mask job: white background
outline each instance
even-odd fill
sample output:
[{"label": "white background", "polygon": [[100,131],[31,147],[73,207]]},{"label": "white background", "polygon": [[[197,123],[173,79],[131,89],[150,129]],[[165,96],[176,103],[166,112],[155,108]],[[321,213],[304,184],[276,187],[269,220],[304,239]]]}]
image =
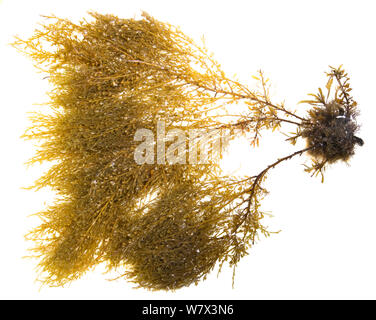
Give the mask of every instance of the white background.
[{"label": "white background", "polygon": [[[179,1],[46,1],[29,1],[3,0],[0,5],[0,92],[2,113],[0,130],[1,144],[0,170],[1,174],[0,267],[0,298],[47,299],[251,299],[309,299],[376,298],[376,252],[376,219],[374,203],[375,125],[375,37],[376,25],[374,1]],[[304,156],[285,163],[271,172],[266,184],[271,194],[264,200],[264,209],[273,212],[274,217],[265,221],[273,231],[281,229],[281,233],[260,240],[239,264],[234,289],[231,288],[231,271],[226,267],[217,279],[215,272],[198,285],[172,292],[153,292],[134,288],[124,280],[106,281],[114,275],[103,275],[101,266],[65,288],[40,287],[40,283],[36,282],[35,261],[22,258],[30,245],[24,239],[25,233],[38,223],[38,218],[28,216],[41,209],[52,196],[48,191],[36,192],[21,190],[41,174],[42,167],[25,168],[24,163],[35,151],[32,143],[22,141],[19,137],[28,125],[27,112],[40,108],[32,104],[45,101],[47,85],[42,75],[37,73],[29,60],[7,45],[16,33],[24,38],[30,35],[41,19],[39,14],[51,14],[76,20],[86,16],[88,10],[115,14],[122,18],[137,17],[143,9],[158,19],[180,26],[184,32],[198,41],[205,35],[207,45],[229,75],[236,73],[239,79],[251,87],[255,85],[251,75],[261,68],[273,82],[272,97],[274,102],[285,100],[287,105],[304,115],[304,107],[296,103],[327,82],[324,73],[330,65],[344,65],[352,80],[353,92],[361,110],[359,121],[362,126],[360,135],[365,141],[364,147],[358,149],[349,166],[342,164],[334,165],[328,170],[324,184],[303,171]],[[296,149],[285,142],[282,136],[274,135],[263,140],[261,149],[252,149],[245,143],[236,145],[225,165],[226,169],[253,174],[279,156],[284,156]]]}]

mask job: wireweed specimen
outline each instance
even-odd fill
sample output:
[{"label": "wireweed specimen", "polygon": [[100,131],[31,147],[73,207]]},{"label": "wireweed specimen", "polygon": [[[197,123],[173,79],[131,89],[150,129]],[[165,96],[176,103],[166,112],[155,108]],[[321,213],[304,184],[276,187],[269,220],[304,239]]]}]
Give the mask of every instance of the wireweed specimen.
[{"label": "wireweed specimen", "polygon": [[[271,103],[268,91],[268,81],[260,71],[258,79],[262,88],[261,92],[253,91],[237,81],[228,78],[205,48],[198,46],[177,28],[158,21],[145,13],[142,19],[121,19],[115,16],[91,13],[91,21],[82,20],[79,24],[52,16],[27,40],[17,39],[13,45],[33,59],[37,67],[47,74],[53,89],[49,94],[52,115],[36,114],[33,119],[34,124],[23,137],[42,141],[41,146],[30,163],[54,160],[56,164],[36,182],[33,188],[51,187],[58,194],[55,203],[39,214],[43,223],[27,236],[35,242],[34,250],[40,261],[41,278],[47,285],[61,285],[76,279],[99,263],[106,262],[109,270],[124,267],[122,276],[144,288],[172,290],[195,283],[206,276],[218,263],[221,267],[226,261],[233,269],[254,243],[259,234],[270,235],[260,222],[264,215],[259,204],[267,192],[263,185],[269,171],[280,163],[306,152],[312,156],[312,166],[306,169],[314,174],[322,173],[327,165],[340,160],[347,161],[353,155],[355,144],[363,145],[363,141],[355,135],[358,129],[356,103],[351,96],[347,75],[342,68],[330,68],[326,97],[321,90],[307,102],[313,107],[305,117],[289,110],[281,103]],[[261,130],[283,130],[283,124],[296,125],[296,134],[287,139],[294,144],[299,137],[307,139],[307,147],[277,160],[257,174],[240,180],[222,174],[218,163],[223,155],[213,146],[223,128],[231,131],[230,140],[238,134],[247,134],[252,145],[258,145]],[[149,142],[153,154],[141,165],[134,160],[140,141],[134,138],[138,129],[154,130],[161,120],[164,124],[163,131],[176,130],[188,134],[192,130],[205,129],[215,133],[206,143],[212,156],[209,162],[192,164],[187,161],[188,154],[175,163],[168,163],[164,148],[155,159],[154,150],[160,146]],[[239,102],[246,104],[248,111],[235,117],[236,121],[229,122],[227,108]],[[191,141],[176,142],[174,152],[181,146],[187,147]],[[330,91],[334,80],[338,83],[332,95]]]}]

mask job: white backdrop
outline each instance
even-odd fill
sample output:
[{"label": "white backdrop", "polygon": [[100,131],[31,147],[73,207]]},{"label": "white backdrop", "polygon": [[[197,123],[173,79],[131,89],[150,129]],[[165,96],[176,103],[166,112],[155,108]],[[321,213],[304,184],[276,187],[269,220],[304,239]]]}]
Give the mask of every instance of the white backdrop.
[{"label": "white backdrop", "polygon": [[[376,108],[374,79],[376,50],[375,37],[376,26],[374,1],[185,1],[102,1],[2,0],[0,4],[0,87],[2,112],[1,123],[1,147],[0,168],[1,172],[0,269],[0,298],[46,299],[237,299],[376,298],[376,259],[375,255],[376,233],[376,218],[374,205],[375,113]],[[24,239],[25,233],[38,223],[38,218],[28,216],[41,209],[52,197],[49,191],[33,192],[20,189],[36,179],[45,167],[25,168],[24,163],[33,153],[34,145],[19,138],[27,126],[27,113],[39,107],[32,104],[45,101],[46,83],[33,67],[31,61],[21,55],[8,45],[16,33],[24,38],[30,35],[41,19],[39,14],[51,14],[76,20],[86,16],[88,10],[115,14],[124,18],[138,16],[143,9],[159,20],[181,26],[184,32],[198,41],[205,35],[207,45],[229,75],[236,73],[241,82],[255,85],[251,75],[261,68],[272,81],[272,99],[276,102],[285,100],[288,107],[304,110],[297,102],[327,83],[324,73],[329,66],[343,64],[350,76],[354,96],[361,110],[359,121],[362,126],[360,135],[366,144],[357,151],[349,166],[338,164],[328,169],[324,185],[303,171],[304,156],[289,161],[271,172],[267,184],[270,193],[264,202],[264,209],[272,212],[274,216],[266,221],[272,231],[282,229],[281,233],[260,240],[239,264],[234,289],[231,288],[231,270],[226,267],[217,279],[215,272],[198,285],[172,292],[152,292],[134,288],[124,280],[107,281],[112,275],[103,275],[101,266],[65,288],[40,287],[40,283],[36,282],[35,261],[22,258],[30,245]],[[224,166],[229,170],[237,169],[250,174],[259,172],[260,166],[271,163],[276,157],[289,154],[294,148],[283,140],[282,136],[266,137],[259,149],[251,149],[245,142],[236,144]]]}]

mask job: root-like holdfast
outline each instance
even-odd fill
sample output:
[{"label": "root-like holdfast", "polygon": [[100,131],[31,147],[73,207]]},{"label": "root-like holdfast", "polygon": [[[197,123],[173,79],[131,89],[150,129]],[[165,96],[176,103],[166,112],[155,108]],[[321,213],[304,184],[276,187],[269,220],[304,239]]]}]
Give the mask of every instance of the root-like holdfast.
[{"label": "root-like holdfast", "polygon": [[335,101],[331,101],[326,105],[312,109],[309,113],[310,117],[310,121],[305,127],[302,133],[302,137],[306,138],[309,147],[312,147],[309,152],[313,157],[322,159],[329,163],[333,163],[339,160],[347,161],[350,157],[354,155],[356,145],[363,145],[363,140],[355,135],[359,128],[355,120],[356,114],[352,113],[353,112],[346,113],[344,107]]},{"label": "root-like holdfast", "polygon": [[[51,187],[56,193],[57,201],[38,214],[44,222],[27,236],[35,243],[32,249],[39,260],[40,276],[43,283],[56,286],[75,280],[100,263],[106,263],[109,270],[125,269],[120,275],[144,288],[156,290],[174,290],[201,281],[218,264],[220,269],[225,263],[234,268],[261,234],[267,236],[271,233],[260,223],[265,214],[261,208],[261,202],[266,193],[264,182],[270,170],[289,159],[307,152],[311,155],[312,163],[306,170],[314,174],[323,173],[326,166],[340,160],[348,161],[354,153],[355,147],[364,143],[357,135],[357,106],[351,95],[347,75],[342,68],[330,68],[326,93],[311,94],[315,99],[304,101],[312,106],[306,117],[290,110],[282,103],[273,103],[269,96],[269,83],[261,71],[256,78],[263,89],[258,92],[225,75],[220,66],[204,47],[198,46],[177,28],[158,21],[144,13],[142,19],[121,19],[115,16],[91,13],[92,22],[84,20],[77,24],[51,15],[29,40],[16,39],[14,46],[32,58],[39,69],[46,73],[53,88],[48,104],[53,112],[47,115],[35,114],[32,126],[23,137],[43,142],[31,162],[54,161],[52,168],[39,179],[32,188]],[[181,130],[184,134],[197,129],[213,130],[220,133],[221,129],[246,135],[253,146],[259,144],[261,130],[283,131],[286,125],[296,127],[296,133],[287,139],[294,144],[299,137],[307,140],[307,147],[274,161],[257,174],[240,179],[222,174],[219,162],[222,156],[210,143],[212,160],[206,164],[144,162],[141,166],[133,159],[140,142],[134,140],[137,129],[154,130],[159,120],[165,121],[165,130]],[[238,101],[248,105],[247,113],[235,115],[235,121],[228,121],[227,105],[235,114]],[[330,91],[335,80],[335,90]]]}]

